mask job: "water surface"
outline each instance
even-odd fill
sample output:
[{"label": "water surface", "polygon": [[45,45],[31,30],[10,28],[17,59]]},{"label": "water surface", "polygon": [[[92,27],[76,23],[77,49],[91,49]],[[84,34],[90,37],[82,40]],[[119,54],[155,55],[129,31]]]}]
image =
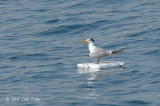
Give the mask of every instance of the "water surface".
[{"label": "water surface", "polygon": [[[64,105],[75,106],[92,106],[103,105],[112,106],[149,105],[160,105],[159,99],[160,73],[160,68],[159,64],[160,58],[159,53],[160,55],[160,35],[160,0],[141,0],[143,1],[136,0],[132,1],[130,0],[116,1],[106,0],[92,1],[84,0],[80,1],[76,0],[62,1],[43,0],[39,1],[33,0],[2,0],[0,3],[0,80],[0,101],[1,105],[16,106],[21,105],[54,106],[52,105],[60,106]],[[103,69],[98,71],[94,70],[90,70],[91,72],[77,69],[77,63],[90,62],[96,61],[88,56],[88,50],[87,45],[83,45],[79,42],[88,38],[94,38],[96,46],[111,50],[123,48],[124,52],[118,55],[102,59],[102,61],[112,60],[115,61],[123,61],[126,63],[124,68]]]}]

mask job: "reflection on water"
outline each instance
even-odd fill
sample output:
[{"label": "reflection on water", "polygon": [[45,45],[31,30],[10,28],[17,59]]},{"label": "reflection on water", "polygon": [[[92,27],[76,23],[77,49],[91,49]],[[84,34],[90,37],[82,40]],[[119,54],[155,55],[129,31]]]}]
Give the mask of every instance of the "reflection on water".
[{"label": "reflection on water", "polygon": [[[94,68],[94,71],[93,69],[91,73],[88,73],[87,78],[87,83],[86,81],[87,86],[86,90],[87,88],[87,92],[86,99],[93,100],[97,100],[95,99],[99,98],[100,95],[99,90],[98,88],[100,87],[96,84],[99,82],[95,82],[98,80],[97,77],[99,75],[99,71],[101,71],[97,69],[96,71]],[[87,71],[89,72],[92,70],[88,71],[90,70]]]},{"label": "reflection on water", "polygon": [[101,69],[91,68],[78,68],[77,70],[79,74],[85,74],[87,77],[87,81],[86,86],[87,84],[86,88],[87,92],[85,99],[94,100],[96,100],[101,97],[101,92],[100,92],[101,90],[99,89],[102,89],[101,83],[103,83],[103,81],[102,81],[105,77],[106,74],[113,74],[122,70],[124,68],[120,67],[118,67],[114,68]]}]

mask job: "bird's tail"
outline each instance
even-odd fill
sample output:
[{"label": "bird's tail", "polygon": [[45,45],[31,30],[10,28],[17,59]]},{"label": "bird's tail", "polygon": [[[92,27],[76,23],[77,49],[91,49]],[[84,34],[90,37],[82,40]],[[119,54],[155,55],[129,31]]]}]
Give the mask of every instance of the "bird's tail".
[{"label": "bird's tail", "polygon": [[116,54],[122,52],[124,50],[122,49],[118,50],[114,50],[113,49],[112,54]]}]

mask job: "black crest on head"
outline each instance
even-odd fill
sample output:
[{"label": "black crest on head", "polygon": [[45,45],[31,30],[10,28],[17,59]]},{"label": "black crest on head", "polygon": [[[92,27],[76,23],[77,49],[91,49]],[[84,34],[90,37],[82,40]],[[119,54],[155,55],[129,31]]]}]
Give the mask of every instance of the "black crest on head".
[{"label": "black crest on head", "polygon": [[95,42],[91,37],[90,41],[91,41]]}]

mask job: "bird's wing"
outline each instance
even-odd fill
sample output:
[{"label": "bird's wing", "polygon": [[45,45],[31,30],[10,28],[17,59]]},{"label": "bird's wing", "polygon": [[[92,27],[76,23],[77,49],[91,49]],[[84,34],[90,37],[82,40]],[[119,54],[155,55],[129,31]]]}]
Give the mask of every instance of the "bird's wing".
[{"label": "bird's wing", "polygon": [[112,55],[116,54],[121,52],[123,50],[107,50],[96,47],[94,50],[95,52],[94,53],[90,53],[90,56],[93,58],[97,59],[101,58]]},{"label": "bird's wing", "polygon": [[123,51],[123,49],[119,49],[121,50],[112,50],[110,51],[111,55],[113,55],[119,53]]},{"label": "bird's wing", "polygon": [[105,52],[107,50],[103,49],[97,47],[93,50],[97,53],[100,52]]},{"label": "bird's wing", "polygon": [[96,59],[101,58],[111,55],[110,54],[110,52],[108,52],[104,49],[98,48],[97,47],[93,50],[96,51],[94,53],[90,53],[90,56],[93,58],[98,58]]},{"label": "bird's wing", "polygon": [[114,50],[107,50],[100,48],[97,47],[94,49],[95,53],[102,53],[104,55],[108,55],[112,54],[112,51]]}]

